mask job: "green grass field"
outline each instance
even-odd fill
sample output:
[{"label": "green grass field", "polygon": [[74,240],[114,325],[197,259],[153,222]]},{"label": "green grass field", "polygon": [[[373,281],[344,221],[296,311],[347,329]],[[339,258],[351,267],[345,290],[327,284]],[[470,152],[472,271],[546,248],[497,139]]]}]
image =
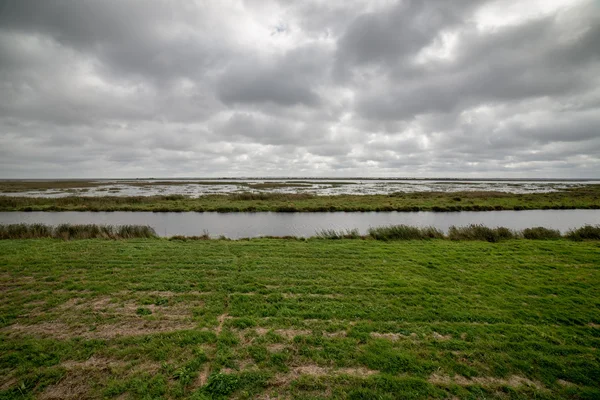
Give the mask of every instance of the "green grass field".
[{"label": "green grass field", "polygon": [[498,192],[433,192],[399,193],[388,195],[351,195],[317,196],[309,194],[253,193],[246,193],[223,195],[206,195],[195,199],[181,195],[118,197],[114,196],[98,197],[87,197],[75,196],[60,198],[40,198],[0,196],[0,211],[155,211],[159,212],[178,211],[207,211],[230,212],[260,211],[297,212],[333,211],[479,211],[502,210],[553,209],[600,209],[600,185],[588,185],[577,188],[548,193],[515,194]]},{"label": "green grass field", "polygon": [[600,241],[510,240],[497,243],[440,240],[389,242],[369,240],[296,240],[266,239],[243,241],[171,241],[163,239],[85,240],[0,240],[0,398],[174,398],[417,399],[421,398],[600,399]]}]

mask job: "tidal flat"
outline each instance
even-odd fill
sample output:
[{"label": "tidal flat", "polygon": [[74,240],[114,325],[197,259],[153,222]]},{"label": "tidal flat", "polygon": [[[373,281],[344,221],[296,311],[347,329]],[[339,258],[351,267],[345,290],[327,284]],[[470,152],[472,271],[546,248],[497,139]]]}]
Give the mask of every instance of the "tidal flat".
[{"label": "tidal flat", "polygon": [[430,192],[396,192],[388,194],[360,195],[356,194],[338,195],[318,195],[307,193],[250,192],[202,195],[198,197],[176,194],[156,196],[117,196],[111,195],[95,196],[38,197],[16,196],[0,196],[0,211],[134,211],[179,212],[189,211],[204,212],[303,212],[356,211],[438,211],[442,212],[465,211],[531,210],[540,209],[600,209],[600,185],[584,185],[565,189],[548,192],[518,193],[490,191]]},{"label": "tidal flat", "polygon": [[211,399],[225,398],[364,399],[487,398],[599,399],[600,363],[600,241],[555,240],[505,240],[494,244],[483,241],[419,240],[391,241],[331,239],[176,240],[154,239],[82,240],[33,239],[0,241],[0,398],[178,398]]},{"label": "tidal flat", "polygon": [[270,179],[266,178],[244,179],[229,178],[217,179],[169,179],[109,179],[87,180],[0,180],[0,194],[7,196],[40,197],[52,198],[74,196],[104,197],[108,195],[118,197],[183,195],[189,197],[196,197],[217,194],[271,193],[282,194],[308,194],[316,196],[355,195],[387,195],[395,193],[440,192],[495,192],[519,194],[555,192],[600,184],[599,180],[590,179],[572,180],[520,180],[498,179],[481,180],[473,179],[455,179],[347,178]]}]

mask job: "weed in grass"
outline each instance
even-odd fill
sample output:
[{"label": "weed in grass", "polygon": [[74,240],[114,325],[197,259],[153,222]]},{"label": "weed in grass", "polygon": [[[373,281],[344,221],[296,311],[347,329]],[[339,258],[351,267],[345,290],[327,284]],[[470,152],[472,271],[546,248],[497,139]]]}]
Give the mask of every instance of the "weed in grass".
[{"label": "weed in grass", "polygon": [[150,315],[152,314],[152,311],[150,309],[142,307],[140,307],[136,310],[136,314],[141,316]]},{"label": "weed in grass", "polygon": [[284,352],[275,352],[277,353],[272,353],[270,356],[269,364],[276,370],[282,372],[287,372],[288,368],[286,364],[286,360],[288,362],[290,355]]},{"label": "weed in grass", "polygon": [[249,392],[257,392],[266,386],[269,378],[269,376],[263,373],[253,372],[246,372],[248,373],[232,374],[223,374],[219,373],[211,375],[205,387],[200,390],[213,398],[223,398],[232,394],[240,389],[244,389]]},{"label": "weed in grass", "polygon": [[255,327],[257,324],[255,319],[241,317],[243,318],[238,318],[234,320],[231,324],[231,326],[237,329],[244,329],[252,327]]},{"label": "weed in grass", "polygon": [[169,299],[167,298],[159,298],[153,303],[157,306],[164,306],[168,305],[169,301]]},{"label": "weed in grass", "polygon": [[266,347],[262,345],[253,345],[248,347],[248,352],[251,357],[256,363],[260,363],[266,360],[268,360],[267,359],[269,355],[268,351]]},{"label": "weed in grass", "polygon": [[433,366],[419,360],[412,354],[403,352],[393,347],[391,342],[382,340],[377,340],[364,347],[363,352],[359,358],[361,362],[371,369],[393,374],[403,373],[422,374],[429,373],[433,370]]}]

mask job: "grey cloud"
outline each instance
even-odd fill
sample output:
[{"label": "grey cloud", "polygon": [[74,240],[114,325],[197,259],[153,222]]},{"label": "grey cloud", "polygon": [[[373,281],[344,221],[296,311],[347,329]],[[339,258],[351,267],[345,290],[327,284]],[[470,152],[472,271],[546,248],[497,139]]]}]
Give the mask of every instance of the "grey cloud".
[{"label": "grey cloud", "polygon": [[413,54],[430,43],[441,30],[461,23],[473,5],[479,2],[472,0],[463,1],[459,3],[440,0],[406,0],[397,2],[388,8],[376,12],[366,13],[357,17],[352,23],[338,42],[338,61],[341,69],[363,64],[382,63],[393,65],[404,62]]},{"label": "grey cloud", "polygon": [[421,114],[455,112],[478,103],[517,101],[534,97],[559,96],[576,92],[585,92],[591,82],[597,82],[596,72],[600,66],[599,30],[600,16],[582,16],[581,21],[590,25],[581,36],[571,40],[560,40],[567,33],[553,15],[522,26],[509,27],[487,34],[481,34],[474,28],[465,28],[459,35],[459,48],[456,61],[440,65],[436,68],[421,71],[419,77],[406,80],[400,75],[384,81],[383,85],[389,89],[371,93],[367,90],[365,94],[357,103],[357,111],[368,118],[377,119],[405,119]]},{"label": "grey cloud", "polygon": [[236,138],[242,141],[272,145],[296,145],[304,143],[308,140],[312,143],[319,142],[322,137],[322,131],[324,127],[300,121],[290,121],[267,115],[255,113],[248,113],[240,112],[232,115],[224,122],[217,124],[213,127],[214,132],[222,139],[231,138]]},{"label": "grey cloud", "polygon": [[[445,0],[404,0],[394,1],[342,0],[296,2],[247,0],[238,6],[225,2],[114,0],[0,0],[0,155],[0,177],[174,176],[281,175],[437,176],[441,175],[594,177],[600,169],[600,77],[600,7],[588,0],[567,0],[559,11],[493,28],[480,28],[477,11],[492,0],[449,2]],[[445,58],[434,53],[447,36],[457,39]]]},{"label": "grey cloud", "polygon": [[314,89],[322,83],[324,74],[327,70],[327,53],[316,46],[316,48],[301,48],[288,52],[282,57],[268,63],[254,57],[244,58],[229,67],[220,78],[218,85],[218,92],[221,99],[225,104],[264,103],[272,103],[284,106],[291,106],[301,104],[308,106],[317,106],[320,102],[320,98]]},{"label": "grey cloud", "polygon": [[77,1],[49,0],[42,2],[31,0],[10,1],[4,0],[0,9],[0,26],[5,30],[22,33],[32,32],[53,39],[62,45],[94,56],[108,69],[116,72],[149,76],[160,80],[176,76],[194,76],[224,57],[223,46],[218,46],[217,37],[211,30],[209,6],[193,7],[189,2],[160,0],[149,3],[141,0],[130,0],[126,1],[110,0],[100,2],[87,0]]}]

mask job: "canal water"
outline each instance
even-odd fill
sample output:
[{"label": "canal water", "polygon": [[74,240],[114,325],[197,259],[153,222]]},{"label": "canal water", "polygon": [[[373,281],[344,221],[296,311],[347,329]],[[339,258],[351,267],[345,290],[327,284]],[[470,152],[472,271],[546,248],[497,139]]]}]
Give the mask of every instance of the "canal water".
[{"label": "canal water", "polygon": [[595,225],[600,224],[600,210],[531,210],[526,211],[440,212],[339,212],[283,213],[268,212],[246,213],[185,212],[179,213],[127,212],[0,212],[0,224],[29,223],[42,223],[50,225],[63,224],[149,225],[161,236],[183,235],[187,236],[200,235],[207,231],[211,237],[225,236],[232,239],[265,236],[286,236],[309,237],[324,229],[357,229],[364,235],[370,227],[401,224],[416,226],[433,226],[446,232],[451,225],[462,226],[472,224],[480,224],[491,227],[501,226],[517,230],[539,226],[560,230],[562,232],[588,224]]}]

